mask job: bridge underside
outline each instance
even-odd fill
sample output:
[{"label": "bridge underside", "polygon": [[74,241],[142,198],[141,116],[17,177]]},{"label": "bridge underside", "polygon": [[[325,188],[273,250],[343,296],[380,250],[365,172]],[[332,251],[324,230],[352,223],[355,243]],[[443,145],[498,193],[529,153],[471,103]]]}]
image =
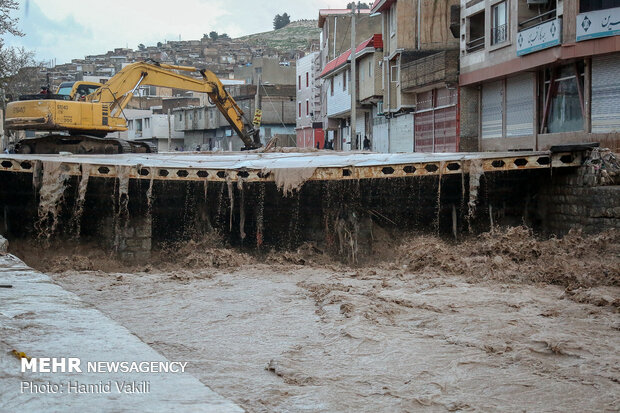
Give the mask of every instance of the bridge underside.
[{"label": "bridge underside", "polygon": [[4,155],[0,160],[0,210],[3,214],[0,229],[9,238],[28,238],[94,241],[130,259],[148,259],[150,251],[172,241],[196,238],[215,231],[233,244],[253,249],[276,248],[295,248],[305,242],[320,244],[336,252],[353,232],[361,250],[379,240],[378,228],[399,232],[424,229],[459,237],[462,232],[487,230],[493,225],[526,223],[535,228],[542,226],[536,200],[539,192],[550,184],[552,175],[569,173],[582,163],[582,153],[521,153],[455,154],[338,154],[308,153],[174,154],[111,156]]}]

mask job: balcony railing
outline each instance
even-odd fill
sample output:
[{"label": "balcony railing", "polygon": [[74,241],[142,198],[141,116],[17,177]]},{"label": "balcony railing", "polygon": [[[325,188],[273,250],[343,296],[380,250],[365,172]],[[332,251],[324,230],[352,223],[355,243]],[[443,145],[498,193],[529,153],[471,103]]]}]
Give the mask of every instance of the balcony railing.
[{"label": "balcony railing", "polygon": [[483,36],[472,40],[466,43],[466,48],[467,52],[473,52],[477,50],[483,49],[485,45],[485,37]]},{"label": "balcony railing", "polygon": [[493,27],[491,32],[492,38],[491,36],[492,44],[494,45],[502,43],[506,41],[507,39],[507,26],[506,24],[495,27]]},{"label": "balcony railing", "polygon": [[401,65],[400,76],[402,91],[412,90],[421,87],[441,82],[448,83],[456,83],[458,80],[458,50],[448,50],[435,53]]}]

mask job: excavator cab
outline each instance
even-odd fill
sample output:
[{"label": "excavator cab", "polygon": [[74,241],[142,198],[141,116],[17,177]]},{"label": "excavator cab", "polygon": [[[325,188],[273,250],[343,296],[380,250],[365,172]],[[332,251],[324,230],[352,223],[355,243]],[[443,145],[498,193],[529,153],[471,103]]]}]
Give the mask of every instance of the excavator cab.
[{"label": "excavator cab", "polygon": [[84,101],[86,96],[94,92],[102,86],[102,84],[94,82],[77,81],[75,82],[64,82],[60,84],[56,91],[56,95],[66,97],[65,100]]}]

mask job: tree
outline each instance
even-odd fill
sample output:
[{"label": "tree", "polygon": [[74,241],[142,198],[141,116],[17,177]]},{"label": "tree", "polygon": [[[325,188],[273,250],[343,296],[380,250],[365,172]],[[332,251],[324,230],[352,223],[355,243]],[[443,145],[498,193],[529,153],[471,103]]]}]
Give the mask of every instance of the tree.
[{"label": "tree", "polygon": [[218,39],[219,35],[216,31],[212,31],[209,33],[209,37],[213,40],[214,40],[214,41]]},{"label": "tree", "polygon": [[354,5],[358,10],[361,9],[370,9],[370,6],[366,3],[362,3],[358,1],[357,4],[355,2],[351,2],[347,4],[347,9],[352,9]]},{"label": "tree", "polygon": [[275,31],[286,26],[290,23],[290,16],[286,13],[285,13],[281,15],[279,14],[274,17],[273,25]]},{"label": "tree", "polygon": [[229,40],[230,38],[228,34],[226,33],[224,33],[218,36],[220,37],[217,38],[222,39]]},{"label": "tree", "polygon": [[6,96],[14,99],[18,99],[20,95],[38,93],[41,87],[47,85],[47,80],[41,76],[42,67],[42,63],[34,61],[34,53],[23,48],[8,48],[3,53],[0,70],[4,75],[0,78],[0,82],[5,90]]},{"label": "tree", "polygon": [[[7,88],[9,78],[17,74],[19,70],[28,64],[34,62],[32,53],[29,53],[22,49],[13,48],[4,46],[4,39],[0,37],[0,83],[0,87]],[[18,18],[11,17],[11,12],[18,10],[18,2],[14,0],[0,0],[0,36],[4,36],[6,33],[16,36],[25,36],[17,27]]]},{"label": "tree", "polygon": [[[0,0],[0,35],[4,35],[5,33],[9,33],[15,36],[24,36],[24,34],[17,28],[18,18],[11,17],[11,12],[17,10],[18,10],[18,2],[14,0]],[[2,42],[1,38],[0,42]]]},{"label": "tree", "polygon": [[139,51],[143,51],[147,48],[146,47],[145,45],[141,43],[141,44],[138,45],[138,47]]},{"label": "tree", "polygon": [[163,46],[162,42],[157,42],[157,47],[160,48]]}]

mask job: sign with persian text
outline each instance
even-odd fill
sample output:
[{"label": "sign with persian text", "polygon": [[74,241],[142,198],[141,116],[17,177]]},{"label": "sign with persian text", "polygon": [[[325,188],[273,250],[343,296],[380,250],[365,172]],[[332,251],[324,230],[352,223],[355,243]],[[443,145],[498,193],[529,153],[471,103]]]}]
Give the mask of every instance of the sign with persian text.
[{"label": "sign with persian text", "polygon": [[561,44],[562,20],[557,18],[520,31],[517,36],[517,55],[521,56]]},{"label": "sign with persian text", "polygon": [[597,38],[611,36],[620,35],[620,7],[614,8],[583,13],[582,13],[577,16],[576,27],[576,41],[582,41]]}]

